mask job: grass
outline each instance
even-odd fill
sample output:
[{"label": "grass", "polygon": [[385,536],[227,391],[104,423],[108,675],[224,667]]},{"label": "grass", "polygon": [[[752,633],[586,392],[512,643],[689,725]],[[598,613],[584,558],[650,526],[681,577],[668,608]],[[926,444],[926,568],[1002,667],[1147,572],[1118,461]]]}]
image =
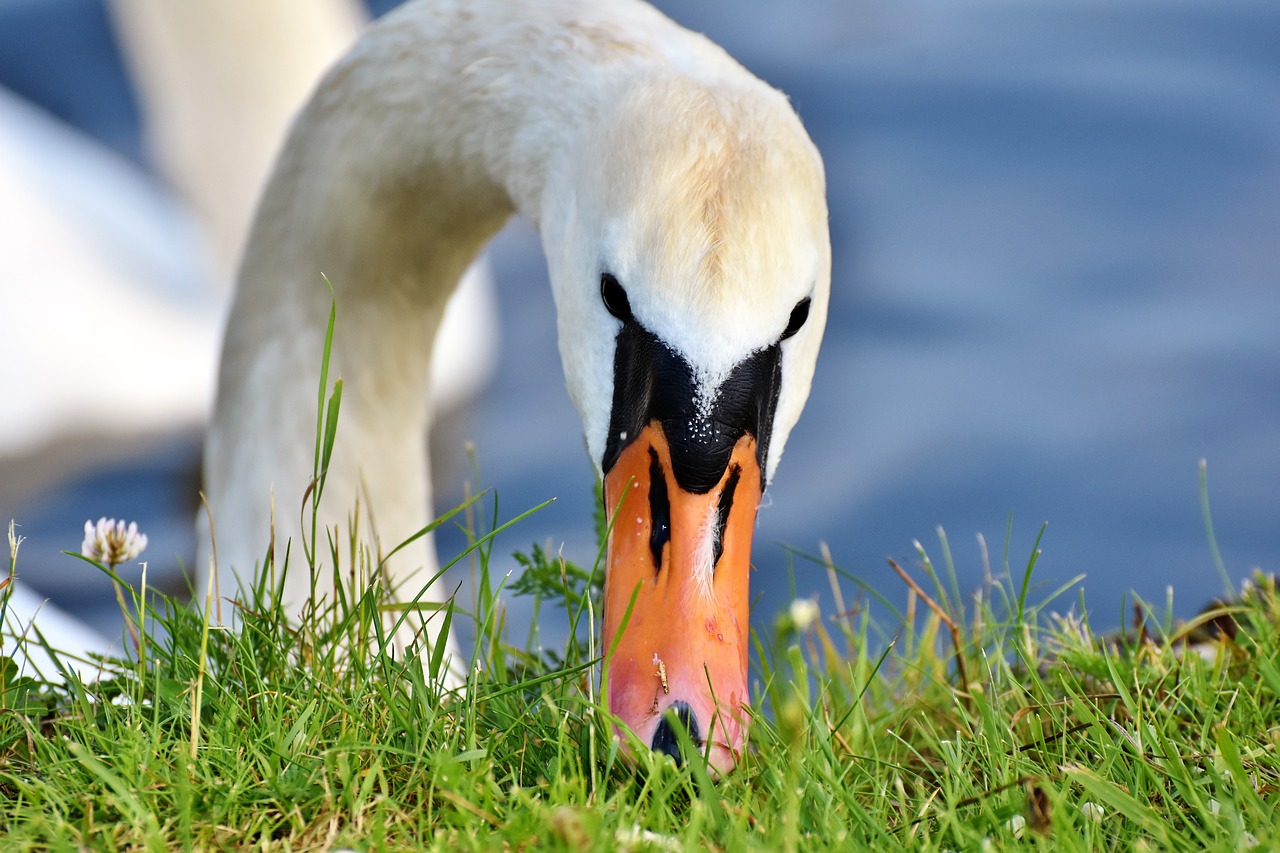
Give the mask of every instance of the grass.
[{"label": "grass", "polygon": [[[481,539],[472,554],[487,597],[473,614],[480,639],[465,693],[446,694],[432,678],[431,648],[398,660],[378,640],[381,593],[376,585],[293,626],[262,588],[240,611],[240,631],[221,630],[198,608],[122,585],[139,638],[127,659],[101,661],[102,677],[86,683],[64,668],[61,682],[20,674],[12,661],[0,662],[0,821],[7,849],[478,849],[979,849],[1021,845],[1054,849],[1239,849],[1280,845],[1275,828],[1280,769],[1280,609],[1273,586],[1262,582],[1230,607],[1178,628],[1141,610],[1136,630],[1119,637],[1097,638],[1083,619],[1052,618],[1026,600],[1025,577],[993,583],[962,605],[922,549],[920,562],[933,594],[911,579],[902,616],[888,632],[864,608],[798,626],[783,612],[771,637],[758,636],[757,708],[749,752],[738,770],[715,782],[697,760],[683,767],[648,753],[624,759],[596,696],[592,646],[598,576],[534,550],[517,592],[561,608],[580,631],[560,649],[538,653],[515,648],[502,637],[503,605],[486,578],[492,539]],[[1207,660],[1187,645],[1216,626],[1232,628],[1211,641]]]},{"label": "grass", "polygon": [[[4,849],[100,850],[249,849],[759,850],[1214,849],[1280,848],[1280,604],[1273,581],[1262,577],[1239,599],[1180,627],[1143,604],[1126,634],[1097,637],[1084,617],[1050,615],[1052,601],[1029,598],[1036,556],[965,598],[945,536],[940,539],[941,571],[922,546],[914,575],[902,569],[904,607],[871,592],[845,608],[830,558],[814,561],[833,578],[834,611],[814,620],[805,605],[788,608],[757,641],[750,748],[735,771],[716,781],[696,758],[682,766],[642,749],[627,759],[597,693],[600,567],[579,568],[536,548],[521,558],[526,570],[505,592],[488,573],[498,525],[478,521],[477,499],[449,519],[469,518],[478,600],[441,618],[474,621],[477,644],[464,691],[442,687],[440,647],[389,653],[383,627],[388,608],[373,565],[354,573],[371,581],[293,623],[265,585],[242,593],[237,631],[222,629],[209,611],[123,582],[107,565],[125,608],[127,656],[97,661],[99,677],[84,680],[37,635],[24,638],[54,654],[57,672],[31,674],[0,658],[0,830]],[[533,596],[541,610],[561,609],[573,632],[559,649],[511,643],[505,633],[505,595]],[[314,494],[321,490],[341,399],[340,385],[326,398],[322,379]],[[0,623],[4,623],[7,580],[0,580]]]}]

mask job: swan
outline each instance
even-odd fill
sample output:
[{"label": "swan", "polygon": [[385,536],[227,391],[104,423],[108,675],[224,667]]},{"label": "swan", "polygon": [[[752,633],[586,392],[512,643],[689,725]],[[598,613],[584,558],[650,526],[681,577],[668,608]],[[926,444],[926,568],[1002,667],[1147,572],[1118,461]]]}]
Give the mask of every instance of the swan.
[{"label": "swan", "polygon": [[[807,398],[827,313],[830,253],[822,160],[785,96],[754,77],[718,47],[637,0],[520,2],[494,0],[412,0],[373,24],[326,75],[296,118],[262,196],[247,241],[226,333],[204,473],[217,564],[207,547],[199,563],[224,592],[252,579],[270,545],[277,567],[305,541],[301,509],[312,470],[320,360],[332,298],[338,311],[330,375],[344,377],[342,414],[317,520],[343,544],[353,531],[370,555],[385,555],[431,518],[423,437],[430,421],[423,388],[443,303],[471,259],[510,216],[519,212],[537,227],[548,265],[565,379],[614,520],[607,545],[604,617],[608,706],[620,725],[642,743],[681,758],[672,720],[677,718],[720,771],[733,767],[743,748],[747,718],[748,572],[756,510]],[[423,538],[388,559],[384,579],[401,600],[413,600],[435,571],[431,544]],[[306,606],[312,589],[305,571],[278,577],[284,602],[296,611]],[[425,612],[400,640],[423,628],[430,639],[437,621]]]},{"label": "swan", "polygon": [[[250,195],[265,176],[287,122],[314,80],[354,39],[361,14],[353,0],[286,0],[263,10],[251,0],[194,0],[178,4],[115,0],[111,8],[141,99],[152,150],[191,211],[155,180],[105,147],[0,88],[0,207],[6,275],[17,285],[0,288],[0,317],[58,317],[57,323],[10,323],[0,337],[0,376],[10,394],[0,413],[0,458],[36,455],[57,440],[80,435],[134,437],[202,426],[209,416],[227,283],[254,204]],[[433,368],[434,408],[458,409],[484,385],[496,362],[495,315],[487,266],[478,263],[455,294],[445,332],[456,342]],[[86,381],[86,365],[92,365],[93,381]]]},{"label": "swan", "polygon": [[[150,149],[182,200],[151,175],[0,87],[0,210],[6,275],[14,285],[0,287],[0,318],[58,318],[56,323],[8,323],[0,337],[0,377],[9,393],[0,412],[0,460],[35,458],[42,473],[67,469],[53,458],[56,442],[84,438],[85,467],[119,454],[119,441],[204,427],[209,417],[226,294],[257,192],[288,122],[318,75],[350,46],[364,17],[356,0],[279,0],[266,9],[252,0],[192,0],[178,4],[114,0],[110,9],[141,100]],[[437,412],[458,409],[485,385],[496,363],[496,313],[487,265],[481,259],[468,272],[450,299],[432,372],[432,408]],[[108,654],[120,647],[55,608],[20,577],[12,592],[0,654],[29,655],[32,665],[49,678],[57,675],[38,649],[15,640],[34,624],[55,647],[71,655]]]},{"label": "swan", "polygon": [[[288,122],[322,71],[347,50],[366,18],[358,0],[275,0],[267,6],[253,0],[185,0],[181,3],[156,3],[151,0],[112,0],[109,8],[135,84],[141,92],[149,146],[165,175],[198,215],[207,241],[212,286],[221,298],[227,295],[258,191],[267,174]],[[437,412],[459,410],[486,385],[497,364],[496,315],[491,274],[483,257],[470,267],[450,299],[441,328],[442,342],[432,363],[432,408]],[[211,368],[210,383],[197,397],[206,408],[213,395]]]}]

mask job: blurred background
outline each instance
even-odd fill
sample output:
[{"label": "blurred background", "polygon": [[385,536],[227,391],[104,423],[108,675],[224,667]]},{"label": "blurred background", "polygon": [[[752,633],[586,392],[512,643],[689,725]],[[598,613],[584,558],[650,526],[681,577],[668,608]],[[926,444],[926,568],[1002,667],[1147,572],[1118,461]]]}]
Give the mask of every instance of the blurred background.
[{"label": "blurred background", "polygon": [[[825,541],[837,565],[896,602],[906,597],[885,556],[913,564],[917,539],[941,562],[936,529],[947,531],[962,591],[982,583],[981,533],[995,573],[1022,569],[1046,521],[1035,581],[1042,595],[1079,573],[1095,626],[1116,626],[1129,591],[1162,604],[1171,585],[1183,617],[1223,591],[1203,525],[1197,463],[1205,458],[1216,535],[1231,578],[1280,564],[1280,7],[1270,0],[832,0],[704,2],[661,0],[655,4],[687,27],[705,32],[761,77],[788,92],[827,162],[834,266],[828,333],[810,400],[761,511],[754,558],[757,624],[765,625],[794,596],[814,596],[832,613],[826,572],[788,551],[816,552]],[[107,515],[136,520],[149,535],[149,582],[176,591],[192,558],[201,432],[211,393],[219,324],[240,231],[281,122],[322,67],[386,1],[365,8],[338,2],[226,2],[213,23],[171,11],[220,5],[127,0],[0,0],[0,517],[26,538],[17,567],[24,583],[112,637],[121,625],[108,583],[61,549],[78,550],[85,519]],[[503,520],[552,496],[558,501],[499,540],[499,572],[516,567],[507,554],[539,542],[585,565],[594,559],[592,471],[561,376],[544,262],[532,227],[513,221],[489,250],[497,309],[477,301],[478,324],[496,315],[495,346],[477,330],[476,374],[433,439],[439,507],[459,501],[473,473],[465,448],[473,444],[482,486],[495,488]],[[463,547],[461,533],[439,536],[442,558]],[[516,626],[529,618],[527,604],[514,601]],[[1081,600],[1075,591],[1055,605],[1064,611]]]}]

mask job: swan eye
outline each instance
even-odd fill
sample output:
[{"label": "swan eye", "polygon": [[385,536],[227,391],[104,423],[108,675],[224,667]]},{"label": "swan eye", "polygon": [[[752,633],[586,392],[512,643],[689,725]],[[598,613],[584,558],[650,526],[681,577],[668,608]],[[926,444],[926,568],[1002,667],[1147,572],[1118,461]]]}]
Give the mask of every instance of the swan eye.
[{"label": "swan eye", "polygon": [[633,319],[628,297],[620,284],[612,274],[604,273],[601,277],[600,289],[602,301],[609,312],[616,318],[625,322]]},{"label": "swan eye", "polygon": [[796,334],[805,323],[808,317],[811,301],[810,297],[806,297],[798,302],[791,313],[788,323],[781,336],[781,341],[789,338]]}]

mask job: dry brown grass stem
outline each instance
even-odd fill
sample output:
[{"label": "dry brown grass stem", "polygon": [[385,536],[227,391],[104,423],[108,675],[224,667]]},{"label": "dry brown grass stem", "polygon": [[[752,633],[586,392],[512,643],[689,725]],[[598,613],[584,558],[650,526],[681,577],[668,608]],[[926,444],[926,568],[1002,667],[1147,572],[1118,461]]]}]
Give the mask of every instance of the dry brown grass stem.
[{"label": "dry brown grass stem", "polygon": [[920,599],[924,601],[927,605],[949,629],[953,644],[961,686],[958,693],[966,702],[971,699],[969,692],[969,682],[960,631],[954,620],[929,596],[923,590],[894,559],[889,558],[888,563]]}]

